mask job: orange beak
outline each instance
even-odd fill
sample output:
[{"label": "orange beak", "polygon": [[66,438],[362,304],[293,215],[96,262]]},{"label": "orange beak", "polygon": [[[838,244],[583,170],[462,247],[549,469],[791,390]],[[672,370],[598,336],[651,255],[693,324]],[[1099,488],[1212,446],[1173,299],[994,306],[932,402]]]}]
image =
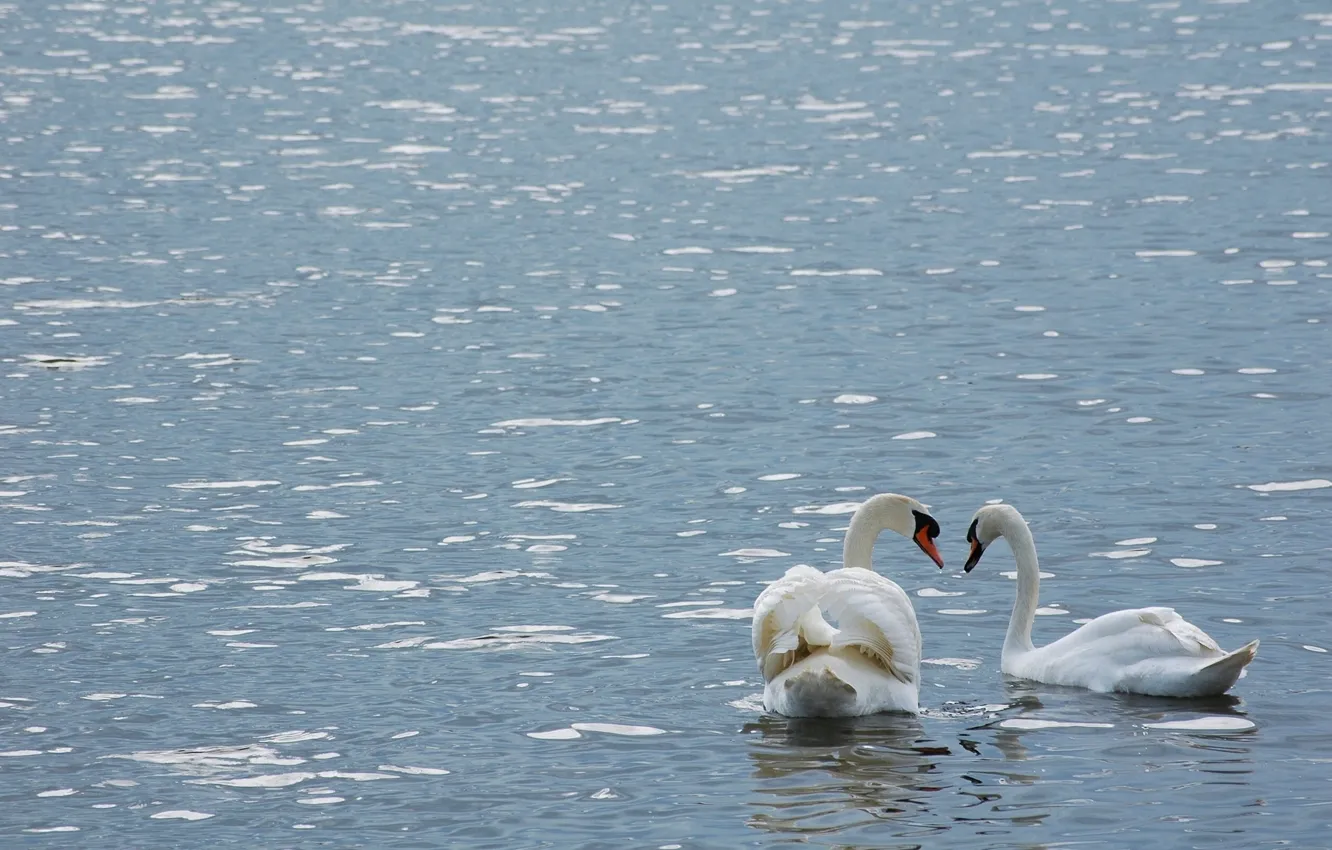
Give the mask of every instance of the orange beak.
[{"label": "orange beak", "polygon": [[934,541],[929,537],[928,528],[924,527],[917,530],[913,538],[921,550],[926,554],[937,564],[940,569],[944,569],[944,562],[935,545]]}]

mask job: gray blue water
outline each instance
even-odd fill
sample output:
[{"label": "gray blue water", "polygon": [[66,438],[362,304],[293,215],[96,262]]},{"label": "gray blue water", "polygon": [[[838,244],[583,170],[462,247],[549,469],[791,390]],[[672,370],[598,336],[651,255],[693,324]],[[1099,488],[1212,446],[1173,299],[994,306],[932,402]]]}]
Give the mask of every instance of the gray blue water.
[{"label": "gray blue water", "polygon": [[[1329,730],[1332,298],[1332,13],[1320,0],[1129,2],[514,2],[92,0],[0,4],[0,840],[5,847],[539,848],[1332,847],[1332,740]],[[913,595],[925,641],[924,716],[796,723],[762,713],[747,617],[758,590],[793,564],[836,565],[849,508],[874,491],[902,491],[934,506],[948,569],[942,574],[904,539],[882,539],[876,563]],[[1229,648],[1260,637],[1259,656],[1229,697],[1201,702],[1098,695],[1002,679],[997,661],[1014,589],[1003,547],[964,577],[966,524],[985,499],[1012,501],[1031,521],[1046,571],[1038,643],[1112,608],[1170,604]]]}]

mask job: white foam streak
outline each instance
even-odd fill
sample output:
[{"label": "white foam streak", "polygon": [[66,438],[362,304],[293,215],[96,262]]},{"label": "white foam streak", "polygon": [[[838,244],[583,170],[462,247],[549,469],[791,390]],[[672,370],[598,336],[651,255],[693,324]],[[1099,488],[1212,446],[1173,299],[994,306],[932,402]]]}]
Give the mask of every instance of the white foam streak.
[{"label": "white foam streak", "polygon": [[191,821],[203,820],[214,817],[216,814],[199,812],[188,810],[168,810],[150,815],[150,819],[177,819]]},{"label": "white foam streak", "polygon": [[1188,558],[1173,558],[1169,560],[1173,565],[1183,568],[1194,568],[1221,565],[1224,561]]},{"label": "white foam streak", "polygon": [[380,765],[378,768],[379,771],[409,775],[448,775],[451,771],[440,768],[388,765]]},{"label": "white foam streak", "polygon": [[238,481],[186,482],[169,484],[168,487],[176,489],[194,490],[199,489],[235,489],[280,486],[282,482],[275,480],[240,480]]},{"label": "white foam streak", "polygon": [[792,512],[799,515],[838,515],[853,514],[860,504],[859,502],[842,502],[819,506],[796,506]]},{"label": "white foam streak", "polygon": [[1285,492],[1314,489],[1318,489],[1332,487],[1332,481],[1325,479],[1310,479],[1301,481],[1281,482],[1271,482],[1264,484],[1248,485],[1248,489],[1258,492],[1266,493],[1273,492]]},{"label": "white foam streak", "polygon": [[655,727],[593,722],[578,722],[570,724],[572,728],[581,732],[592,732],[615,735],[628,736],[650,736],[666,734],[666,730],[660,729]]},{"label": "white foam streak", "polygon": [[541,417],[531,418],[506,420],[492,424],[492,427],[508,428],[561,426],[566,427],[581,427],[615,423],[623,421],[618,417],[603,417],[591,419],[560,419]]},{"label": "white foam streak", "polygon": [[1138,549],[1127,549],[1088,553],[1090,557],[1100,557],[1110,559],[1127,559],[1141,557],[1151,553],[1151,549],[1143,548]]},{"label": "white foam streak", "polygon": [[914,440],[927,439],[937,437],[936,433],[929,431],[914,431],[896,435],[891,438],[893,440]]},{"label": "white foam streak", "polygon": [[1205,716],[1199,718],[1143,724],[1145,728],[1165,730],[1206,732],[1205,731],[1223,732],[1243,731],[1255,728],[1256,724],[1247,718],[1235,716]]},{"label": "white foam streak", "polygon": [[744,620],[753,618],[753,608],[740,609],[718,608],[697,608],[695,609],[683,610],[663,615],[664,619],[711,619]]},{"label": "white foam streak", "polygon": [[585,512],[601,510],[610,510],[624,507],[617,504],[591,503],[566,503],[549,500],[530,500],[517,503],[515,507],[544,507],[556,512]]},{"label": "white foam streak", "polygon": [[1032,718],[1011,718],[1001,721],[998,725],[1003,729],[1033,730],[1055,728],[1113,728],[1114,724],[1108,723],[1045,720]]},{"label": "white foam streak", "polygon": [[194,780],[200,784],[211,784],[228,787],[247,788],[280,788],[287,787],[318,777],[316,772],[291,772],[290,773],[268,774],[229,779]]}]

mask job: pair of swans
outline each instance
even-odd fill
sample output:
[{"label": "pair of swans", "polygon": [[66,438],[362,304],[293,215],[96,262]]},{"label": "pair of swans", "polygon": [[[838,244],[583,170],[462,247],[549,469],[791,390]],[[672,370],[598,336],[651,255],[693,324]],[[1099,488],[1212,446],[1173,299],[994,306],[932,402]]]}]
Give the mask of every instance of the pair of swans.
[{"label": "pair of swans", "polygon": [[[806,565],[795,566],[758,596],[752,627],[753,648],[765,681],[764,709],[788,716],[856,716],[881,712],[918,713],[922,640],[909,596],[894,582],[872,571],[871,553],[880,531],[891,530],[911,538],[942,570],[943,562],[934,543],[940,528],[924,504],[905,496],[881,493],[864,502],[853,515],[843,545],[843,568],[824,573]],[[1184,697],[1217,696],[1232,686],[1256,653],[1258,640],[1227,654],[1210,636],[1166,607],[1121,610],[1100,616],[1050,645],[1035,647],[1030,640],[1039,591],[1039,569],[1033,537],[1023,517],[1010,505],[985,505],[975,515],[966,536],[972,550],[964,568],[969,574],[993,540],[1004,537],[1015,555],[1018,575],[1017,595],[1002,653],[1001,671],[1012,676],[1097,691]]]}]

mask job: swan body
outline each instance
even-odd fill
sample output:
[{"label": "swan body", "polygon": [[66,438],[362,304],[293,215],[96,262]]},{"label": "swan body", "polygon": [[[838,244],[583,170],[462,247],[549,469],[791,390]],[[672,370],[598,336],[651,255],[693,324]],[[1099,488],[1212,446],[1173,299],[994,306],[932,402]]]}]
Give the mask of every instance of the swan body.
[{"label": "swan body", "polygon": [[1052,684],[1080,687],[1099,692],[1120,692],[1172,697],[1196,697],[1220,695],[1230,688],[1257,654],[1257,639],[1234,651],[1226,652],[1205,632],[1166,606],[1129,609],[1104,614],[1056,641],[1041,647],[1032,646],[1031,633],[1039,591],[1039,569],[1035,545],[1029,528],[1017,509],[1002,504],[983,506],[976,514],[967,535],[972,550],[964,569],[970,573],[988,545],[999,536],[1007,540],[1016,558],[1018,578],[1017,596],[1003,648],[1001,668],[1005,674]]},{"label": "swan body", "polygon": [[825,573],[804,564],[793,567],[780,579],[769,585],[756,600],[752,629],[753,649],[765,682],[764,705],[767,710],[791,717],[842,717],[888,712],[918,713],[921,637],[911,600],[897,584],[871,570],[871,551],[880,532],[888,528],[909,537],[942,568],[942,561],[933,542],[940,529],[923,504],[902,495],[879,494],[864,502],[853,515],[843,546],[844,567]]}]

